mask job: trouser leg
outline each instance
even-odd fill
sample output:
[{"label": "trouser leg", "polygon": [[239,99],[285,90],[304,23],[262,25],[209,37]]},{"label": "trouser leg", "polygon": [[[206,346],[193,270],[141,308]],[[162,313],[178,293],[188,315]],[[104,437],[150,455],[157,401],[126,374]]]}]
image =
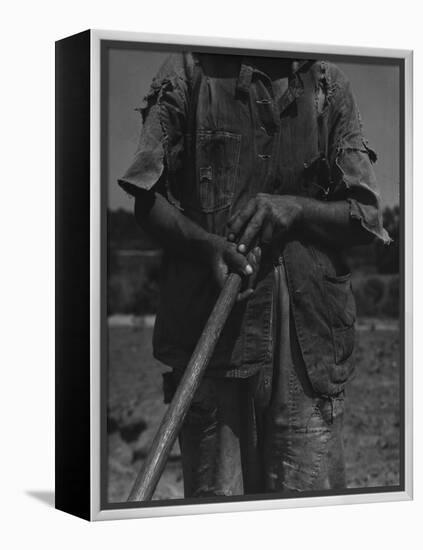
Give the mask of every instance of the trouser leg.
[{"label": "trouser leg", "polygon": [[266,490],[275,492],[317,490],[345,487],[345,471],[342,436],[343,402],[343,395],[330,399],[319,396],[314,393],[308,379],[297,340],[290,310],[290,303],[285,271],[283,265],[278,267],[276,296],[274,346],[274,362],[271,403],[266,413],[265,424],[266,428],[264,449],[265,463]]},{"label": "trouser leg", "polygon": [[182,459],[185,497],[194,497],[218,495],[230,496],[244,494],[241,461],[240,432],[240,388],[236,381],[207,378],[203,380],[188,413],[179,437]]},{"label": "trouser leg", "polygon": [[[204,378],[201,383],[188,412],[179,436],[179,441],[181,449],[185,497],[223,496],[264,493],[263,426],[263,414],[270,397],[270,380],[267,371],[244,380],[236,379]],[[173,373],[173,392],[180,379],[179,373]],[[169,393],[167,401],[171,398]]]}]

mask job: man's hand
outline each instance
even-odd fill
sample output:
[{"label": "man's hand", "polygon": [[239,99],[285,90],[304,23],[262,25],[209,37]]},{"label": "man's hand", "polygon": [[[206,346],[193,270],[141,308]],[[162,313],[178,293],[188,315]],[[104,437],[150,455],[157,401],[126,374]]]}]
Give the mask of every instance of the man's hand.
[{"label": "man's hand", "polygon": [[238,296],[236,301],[241,301],[251,296],[254,291],[254,285],[260,264],[261,251],[259,247],[256,247],[245,256],[238,251],[236,245],[227,241],[223,238],[214,235],[210,238],[211,252],[208,256],[211,268],[216,281],[221,289],[222,288],[230,272],[235,272],[242,276],[245,280],[242,290]]},{"label": "man's hand", "polygon": [[[157,240],[168,252],[192,260],[204,263],[209,266],[219,287],[223,287],[226,279],[230,272],[239,273],[244,279],[244,284],[238,299],[245,299],[253,293],[253,287],[260,263],[260,249],[256,248],[247,255],[240,253],[234,243],[228,242],[225,238],[209,233],[185,216],[162,196],[156,192],[153,198],[146,197],[147,192],[137,194],[135,206],[135,216],[140,226]],[[148,208],[143,207],[147,204]]]},{"label": "man's hand", "polygon": [[303,213],[303,205],[300,197],[285,195],[258,194],[255,198],[251,199],[242,210],[236,213],[228,222],[229,234],[229,240],[238,243],[238,250],[243,253],[250,249],[251,243],[257,241],[264,245],[270,244],[274,240],[279,239],[296,226],[302,221]]},{"label": "man's hand", "polygon": [[283,195],[258,194],[255,198],[251,199],[242,210],[236,213],[228,222],[229,233],[228,238],[230,242],[237,242],[238,252],[245,253],[252,248],[252,243],[263,245],[269,244],[273,241],[281,245],[285,237],[291,238],[300,227],[302,235],[309,239],[329,246],[342,247],[368,244],[372,237],[359,221],[350,219],[350,206],[347,200],[339,201],[324,201],[306,197]]}]

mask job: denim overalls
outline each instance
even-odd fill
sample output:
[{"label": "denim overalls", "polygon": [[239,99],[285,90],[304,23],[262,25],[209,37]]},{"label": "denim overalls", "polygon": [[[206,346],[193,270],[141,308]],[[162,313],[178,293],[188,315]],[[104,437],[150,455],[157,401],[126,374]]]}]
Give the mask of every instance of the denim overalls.
[{"label": "denim overalls", "polygon": [[[363,137],[359,114],[348,80],[337,67],[327,62],[280,59],[266,60],[225,55],[175,54],[163,65],[141,107],[143,128],[135,160],[121,180],[147,190],[154,187],[184,214],[210,232],[225,236],[227,219],[258,193],[301,195],[323,201],[342,200],[349,202],[351,219],[383,242],[390,242],[381,222],[380,201],[372,164],[377,158]],[[269,490],[302,490],[339,486],[344,484],[341,432],[344,387],[353,370],[355,306],[349,273],[340,251],[310,240],[300,233],[290,239],[264,250],[255,292],[246,303],[237,304],[224,328],[205,379],[195,399],[181,435],[186,495],[231,494]],[[175,370],[170,385],[178,380],[190,357],[219,292],[205,266],[166,254],[162,272],[160,302],[153,340],[155,357]]]}]

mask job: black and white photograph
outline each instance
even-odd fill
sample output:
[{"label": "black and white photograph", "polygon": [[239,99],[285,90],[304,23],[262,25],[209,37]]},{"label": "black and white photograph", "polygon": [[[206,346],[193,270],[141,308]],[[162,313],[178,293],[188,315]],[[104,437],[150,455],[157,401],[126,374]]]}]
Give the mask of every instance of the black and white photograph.
[{"label": "black and white photograph", "polygon": [[101,52],[101,185],[104,227],[104,335],[102,367],[101,498],[102,506],[176,505],[404,491],[404,340],[403,325],[404,273],[403,249],[404,205],[404,70],[400,60],[383,56],[325,55],[252,49],[187,46],[104,41]]},{"label": "black and white photograph", "polygon": [[417,2],[406,0],[392,8],[364,0],[249,3],[243,0],[137,2],[136,0],[4,3],[2,114],[2,367],[2,547],[65,550],[92,548],[103,550],[162,549],[322,550],[334,545],[346,550],[414,548],[421,538],[423,434],[419,421],[423,414],[419,313],[422,300],[420,258],[423,165],[417,152],[422,148],[423,38]]}]

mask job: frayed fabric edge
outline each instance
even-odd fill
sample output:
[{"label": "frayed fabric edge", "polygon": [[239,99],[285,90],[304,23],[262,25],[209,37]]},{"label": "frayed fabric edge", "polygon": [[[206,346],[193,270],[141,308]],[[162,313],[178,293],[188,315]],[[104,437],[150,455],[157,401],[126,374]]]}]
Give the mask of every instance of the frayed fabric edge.
[{"label": "frayed fabric edge", "polygon": [[372,235],[380,242],[385,246],[389,246],[393,241],[384,227],[382,226],[379,228],[374,228],[370,225],[366,223],[362,214],[360,213],[359,208],[355,199],[346,199],[349,204],[349,210],[350,218],[355,220],[359,222],[362,228]]}]

